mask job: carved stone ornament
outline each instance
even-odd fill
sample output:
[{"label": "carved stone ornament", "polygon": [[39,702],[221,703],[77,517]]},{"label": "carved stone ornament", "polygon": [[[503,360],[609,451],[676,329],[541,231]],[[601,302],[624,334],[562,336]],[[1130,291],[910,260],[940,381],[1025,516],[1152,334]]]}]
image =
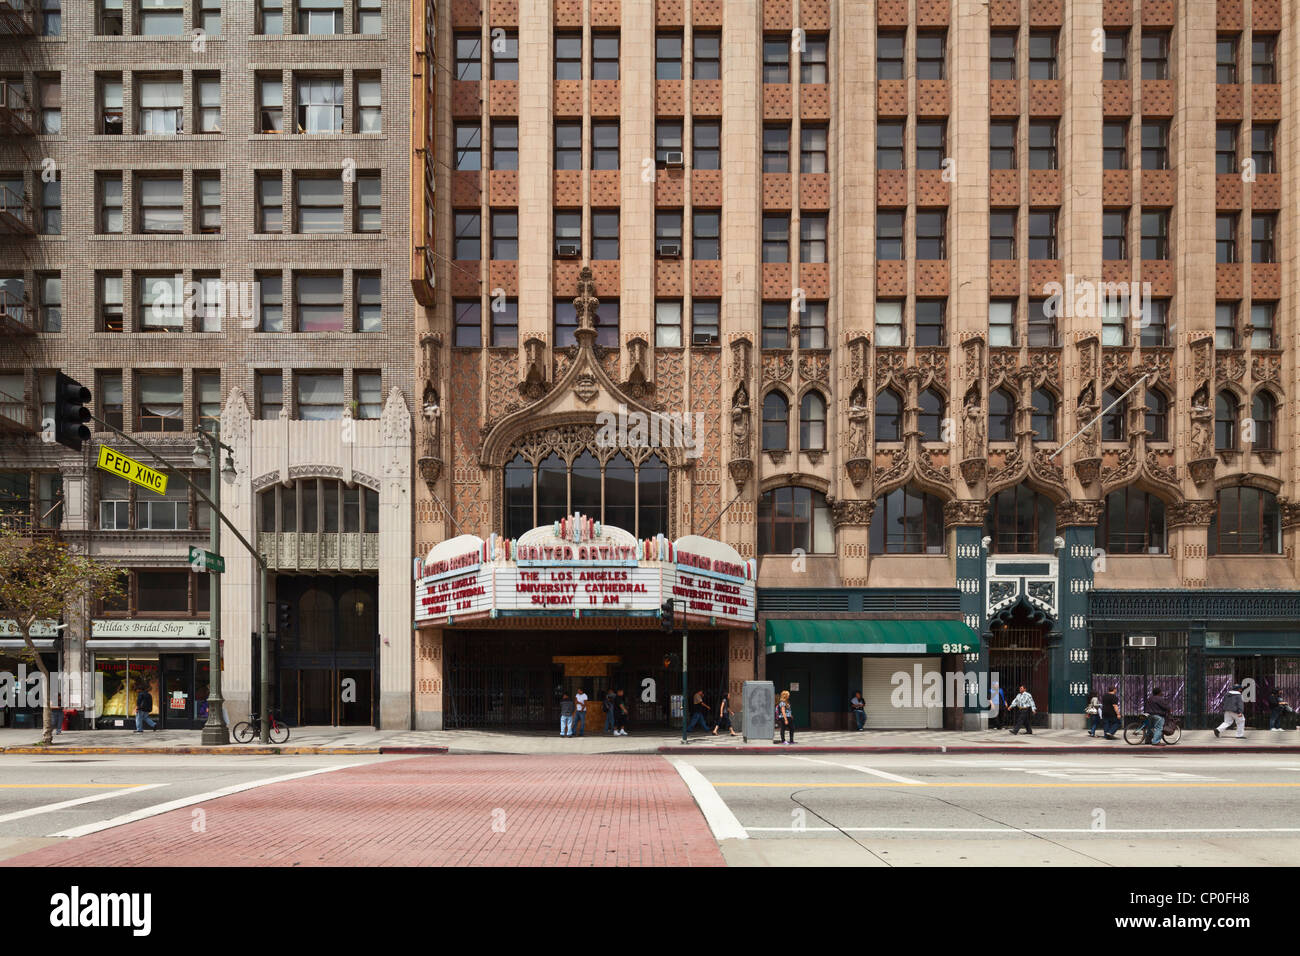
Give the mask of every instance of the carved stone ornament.
[{"label": "carved stone ornament", "polygon": [[1210,500],[1184,500],[1174,502],[1169,505],[1167,511],[1167,527],[1172,528],[1186,526],[1208,526],[1211,522],[1217,509],[1217,502]]},{"label": "carved stone ornament", "polygon": [[1097,482],[1100,476],[1101,460],[1098,456],[1097,458],[1076,459],[1073,464],[1074,472],[1081,484],[1088,486]]},{"label": "carved stone ornament", "polygon": [[585,403],[589,403],[595,398],[599,391],[599,387],[595,376],[589,372],[581,372],[575,380],[573,387],[574,394]]},{"label": "carved stone ornament", "polygon": [[960,463],[959,468],[963,479],[967,485],[972,487],[982,481],[985,476],[987,468],[987,460],[983,458],[967,458]]},{"label": "carved stone ornament", "polygon": [[1189,461],[1187,467],[1192,480],[1199,486],[1204,485],[1213,480],[1218,458],[1211,457]]},{"label": "carved stone ornament", "polygon": [[731,459],[728,464],[730,474],[738,492],[742,491],[752,476],[753,470],[753,462],[747,459]]},{"label": "carved stone ornament", "polygon": [[751,431],[751,411],[747,388],[742,381],[733,395],[731,413],[731,456],[735,459],[750,459]]},{"label": "carved stone ornament", "polygon": [[432,493],[442,472],[443,463],[439,458],[421,456],[417,463],[420,476],[426,483]]},{"label": "carved stone ornament", "polygon": [[877,466],[874,471],[874,482],[878,491],[883,486],[896,482],[906,474],[908,469],[908,456],[905,448],[896,448],[890,454],[890,463],[886,466]]},{"label": "carved stone ornament", "polygon": [[962,440],[963,460],[984,459],[985,455],[984,439],[985,433],[985,418],[979,386],[975,384],[966,394],[963,410],[963,431]]},{"label": "carved stone ornament", "polygon": [[1283,496],[1278,498],[1278,503],[1280,507],[1282,528],[1288,530],[1300,526],[1300,502],[1292,501],[1288,498]]},{"label": "carved stone ornament", "polygon": [[1056,528],[1087,526],[1096,526],[1102,514],[1104,506],[1102,502],[1090,500],[1071,500],[1058,505],[1056,509]]},{"label": "carved stone ornament", "polygon": [[984,526],[988,506],[984,500],[954,499],[943,503],[944,527],[961,526]]},{"label": "carved stone ornament", "polygon": [[846,470],[851,482],[855,488],[860,488],[870,473],[871,462],[865,458],[854,458],[846,461]]},{"label": "carved stone ornament", "polygon": [[875,505],[874,500],[865,500],[855,499],[851,500],[837,499],[830,500],[832,522],[836,528],[847,526],[870,527]]},{"label": "carved stone ornament", "polygon": [[548,380],[545,358],[546,344],[541,338],[531,337],[524,344],[524,365],[519,386],[520,393],[529,400],[537,400],[544,396],[549,389],[550,384]]}]

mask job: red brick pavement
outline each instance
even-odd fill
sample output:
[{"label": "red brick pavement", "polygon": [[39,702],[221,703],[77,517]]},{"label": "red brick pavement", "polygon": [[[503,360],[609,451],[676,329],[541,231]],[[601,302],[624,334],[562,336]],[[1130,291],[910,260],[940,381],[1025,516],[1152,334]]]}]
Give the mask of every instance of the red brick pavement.
[{"label": "red brick pavement", "polygon": [[[170,812],[9,859],[0,866],[203,866],[360,866],[449,865],[528,866],[574,865],[673,866],[723,865],[722,856],[701,813],[674,768],[664,758],[648,755],[562,756],[458,755],[414,758],[341,770],[261,787]],[[194,809],[205,810],[206,833],[192,832]]]}]

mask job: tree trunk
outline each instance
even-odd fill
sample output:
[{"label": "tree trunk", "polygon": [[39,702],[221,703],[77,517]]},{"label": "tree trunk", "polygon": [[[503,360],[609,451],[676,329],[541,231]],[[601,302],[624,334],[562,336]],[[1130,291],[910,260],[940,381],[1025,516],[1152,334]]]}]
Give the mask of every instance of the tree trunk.
[{"label": "tree trunk", "polygon": [[40,654],[30,636],[30,623],[23,620],[20,624],[24,642],[36,661],[37,666],[44,679],[43,698],[43,728],[42,745],[49,746],[53,744],[52,707],[51,703],[53,690],[49,672]]}]

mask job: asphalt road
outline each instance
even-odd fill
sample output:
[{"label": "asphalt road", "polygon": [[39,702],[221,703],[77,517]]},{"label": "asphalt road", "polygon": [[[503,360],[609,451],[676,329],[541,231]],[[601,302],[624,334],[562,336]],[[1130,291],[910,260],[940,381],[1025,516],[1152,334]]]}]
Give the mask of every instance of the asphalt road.
[{"label": "asphalt road", "polygon": [[1300,856],[1300,758],[1285,756],[1124,754],[1070,757],[853,755],[690,756],[679,761],[700,775],[692,788],[731,865],[849,865],[876,866],[972,865],[1196,866],[1293,865]]}]

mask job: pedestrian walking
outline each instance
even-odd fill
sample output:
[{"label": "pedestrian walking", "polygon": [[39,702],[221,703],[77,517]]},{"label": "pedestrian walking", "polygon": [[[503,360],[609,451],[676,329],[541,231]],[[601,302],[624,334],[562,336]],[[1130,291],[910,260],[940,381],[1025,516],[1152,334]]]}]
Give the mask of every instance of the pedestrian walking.
[{"label": "pedestrian walking", "polygon": [[1282,697],[1279,689],[1275,688],[1269,694],[1268,702],[1270,709],[1270,731],[1283,731],[1282,720],[1289,707],[1287,703]]},{"label": "pedestrian walking", "polygon": [[1112,686],[1102,699],[1103,734],[1106,739],[1117,740],[1117,733],[1122,723],[1117,686]]},{"label": "pedestrian walking", "polygon": [[614,689],[609,688],[604,695],[605,727],[604,733],[614,735],[616,727],[616,722],[615,717],[618,705],[618,697]]},{"label": "pedestrian walking", "polygon": [[1016,710],[1014,724],[1010,734],[1017,735],[1022,726],[1027,735],[1033,734],[1030,724],[1032,717],[1036,712],[1036,705],[1033,698],[1024,685],[1020,685],[1018,694],[1012,701],[1010,706]]},{"label": "pedestrian walking", "polygon": [[1102,720],[1102,706],[1098,697],[1094,694],[1090,699],[1084,713],[1089,718],[1088,725],[1088,735],[1092,737],[1096,737],[1096,731],[1101,724]]},{"label": "pedestrian walking", "polygon": [[693,697],[692,707],[693,713],[687,729],[688,733],[694,730],[697,724],[705,731],[709,731],[708,714],[710,709],[703,699],[703,691],[697,691]]},{"label": "pedestrian walking", "polygon": [[1234,683],[1228,691],[1224,701],[1224,720],[1214,731],[1215,736],[1219,737],[1222,731],[1227,729],[1231,724],[1236,723],[1236,738],[1244,738],[1244,732],[1245,722],[1243,697],[1240,685]]},{"label": "pedestrian walking", "polygon": [[573,700],[565,691],[562,695],[560,706],[560,735],[563,737],[572,737],[575,705]]},{"label": "pedestrian walking", "polygon": [[151,729],[157,732],[157,723],[148,716],[152,710],[153,702],[151,693],[147,690],[142,690],[137,694],[136,707],[136,728],[135,733],[143,733],[143,724],[148,723]]},{"label": "pedestrian walking", "polygon": [[628,736],[626,727],[628,715],[628,709],[624,691],[622,688],[618,688],[615,706],[615,726],[614,735]]},{"label": "pedestrian walking", "polygon": [[574,728],[576,732],[574,735],[580,737],[584,736],[588,696],[582,688],[579,688],[574,698],[575,709]]},{"label": "pedestrian walking", "polygon": [[990,710],[990,717],[995,729],[999,730],[1005,728],[1008,703],[1005,692],[998,683],[994,682],[990,690],[989,706]]},{"label": "pedestrian walking", "polygon": [[859,689],[850,700],[850,704],[851,712],[855,722],[857,731],[864,730],[866,721],[865,702]]},{"label": "pedestrian walking", "polygon": [[1154,687],[1147,701],[1146,710],[1151,720],[1151,725],[1149,729],[1149,743],[1155,746],[1164,745],[1162,738],[1164,726],[1170,712],[1168,703],[1160,687]]},{"label": "pedestrian walking", "polygon": [[721,729],[726,729],[732,737],[738,735],[732,727],[731,711],[728,693],[724,693],[719,701],[717,722],[712,731],[713,735],[717,735]]},{"label": "pedestrian walking", "polygon": [[776,709],[776,721],[781,733],[781,743],[785,745],[787,730],[789,733],[789,744],[794,744],[794,730],[792,710],[789,700],[791,693],[787,690],[782,690]]}]

